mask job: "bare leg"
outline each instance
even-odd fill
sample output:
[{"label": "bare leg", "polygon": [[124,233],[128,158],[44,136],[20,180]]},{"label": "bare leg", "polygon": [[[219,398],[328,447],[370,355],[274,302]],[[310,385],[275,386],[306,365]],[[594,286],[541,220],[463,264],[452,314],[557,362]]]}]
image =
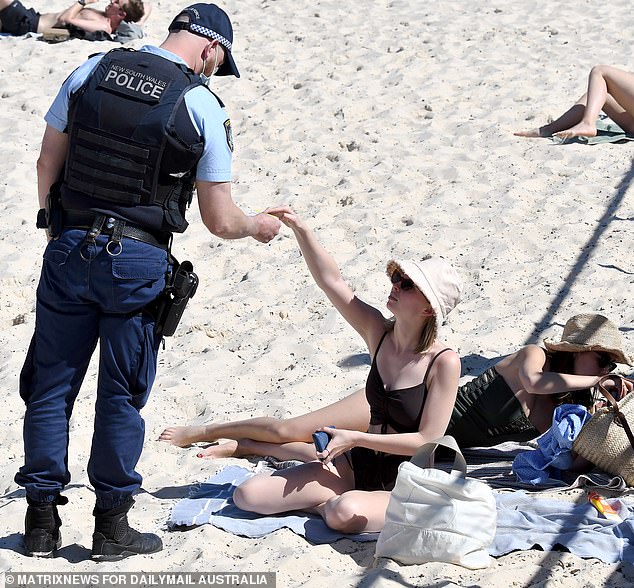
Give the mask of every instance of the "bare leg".
[{"label": "bare leg", "polygon": [[518,136],[531,137],[549,137],[554,135],[564,139],[580,136],[596,136],[596,120],[602,110],[621,127],[628,132],[634,132],[634,75],[613,67],[600,65],[594,67],[590,73],[588,85],[588,92],[581,97],[578,102],[557,119],[548,124],[538,128],[514,133]]},{"label": "bare leg", "polygon": [[233,497],[235,504],[241,509],[265,515],[297,510],[319,514],[329,527],[347,533],[372,532],[380,531],[384,527],[386,509],[389,501],[390,493],[381,491],[371,492],[353,490],[353,475],[346,459],[337,460],[337,469],[314,461],[291,469],[269,475],[264,474],[255,476],[237,488]]},{"label": "bare leg", "polygon": [[245,420],[197,426],[168,427],[159,435],[159,440],[183,447],[196,442],[210,442],[220,439],[249,439],[271,443],[284,443],[294,441],[310,442],[313,432],[321,427],[331,425],[350,430],[366,431],[369,424],[369,409],[364,390],[360,389],[340,401],[307,414],[289,419],[278,419],[271,417],[259,417]]},{"label": "bare leg", "polygon": [[[592,68],[589,78],[586,107],[581,121],[570,127],[553,134],[564,139],[580,136],[586,136],[590,137],[596,135],[596,119],[603,108],[609,116],[613,114],[625,124],[625,130],[631,130],[634,110],[634,75],[610,66],[600,65]],[[609,96],[613,99],[608,101]]]},{"label": "bare leg", "polygon": [[0,0],[0,11],[6,8],[13,3],[14,0]]},{"label": "bare leg", "polygon": [[257,456],[272,456],[280,460],[299,460],[308,462],[316,459],[316,452],[314,444],[301,442],[292,442],[280,444],[255,441],[248,439],[241,439],[239,440],[232,440],[203,449],[197,454],[197,457],[207,459],[216,459],[230,457]]},{"label": "bare leg", "polygon": [[581,121],[585,112],[586,98],[585,93],[571,108],[554,121],[538,128],[523,131],[515,132],[514,135],[524,137],[538,138],[539,137],[550,137],[557,132],[572,127]]},{"label": "bare leg", "polygon": [[376,532],[381,530],[385,523],[385,515],[390,496],[388,491],[364,491],[352,490],[331,499],[316,509],[325,521],[329,527],[347,533]]},{"label": "bare leg", "polygon": [[239,486],[234,492],[233,499],[236,505],[241,509],[266,515],[296,510],[318,513],[318,507],[327,501],[353,488],[353,475],[346,459],[337,460],[337,467],[315,461],[271,474],[262,474],[254,476]]}]

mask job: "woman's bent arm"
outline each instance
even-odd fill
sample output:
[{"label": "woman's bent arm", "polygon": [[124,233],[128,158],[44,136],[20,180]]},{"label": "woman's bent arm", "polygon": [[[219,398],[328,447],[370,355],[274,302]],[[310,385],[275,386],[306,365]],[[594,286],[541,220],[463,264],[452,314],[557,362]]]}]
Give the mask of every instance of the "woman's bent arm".
[{"label": "woman's bent arm", "polygon": [[519,378],[522,385],[529,394],[541,394],[548,395],[568,392],[592,387],[596,385],[602,376],[585,376],[543,371],[546,360],[546,355],[543,349],[536,345],[529,345],[518,352],[517,361],[519,361]]}]

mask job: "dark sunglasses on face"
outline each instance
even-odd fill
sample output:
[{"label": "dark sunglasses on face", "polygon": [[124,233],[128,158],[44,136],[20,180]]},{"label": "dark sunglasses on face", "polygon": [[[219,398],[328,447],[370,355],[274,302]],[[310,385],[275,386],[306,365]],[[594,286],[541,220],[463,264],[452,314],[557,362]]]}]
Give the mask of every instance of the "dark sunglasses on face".
[{"label": "dark sunglasses on face", "polygon": [[611,356],[605,353],[599,353],[599,358],[598,363],[600,368],[605,369],[609,372],[613,371],[617,367],[616,363],[612,360]]},{"label": "dark sunglasses on face", "polygon": [[390,277],[392,284],[400,284],[400,289],[405,291],[412,290],[415,286],[414,282],[409,278],[404,278],[402,274],[401,274],[399,270],[395,270]]}]

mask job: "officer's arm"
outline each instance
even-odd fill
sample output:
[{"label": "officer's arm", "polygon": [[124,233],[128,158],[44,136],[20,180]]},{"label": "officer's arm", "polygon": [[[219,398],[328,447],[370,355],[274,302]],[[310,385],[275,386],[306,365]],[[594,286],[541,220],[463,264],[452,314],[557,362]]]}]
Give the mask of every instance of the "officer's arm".
[{"label": "officer's arm", "polygon": [[198,201],[202,220],[210,232],[219,237],[227,239],[236,239],[250,236],[261,242],[267,242],[274,238],[279,231],[281,223],[276,217],[263,213],[252,216],[245,215],[234,203],[231,194],[231,182],[209,182],[197,180],[197,189]]},{"label": "officer's arm", "polygon": [[68,135],[47,124],[42,142],[40,154],[37,163],[38,193],[39,207],[44,208],[47,194],[48,195],[51,185],[59,179],[64,165],[68,141]]}]

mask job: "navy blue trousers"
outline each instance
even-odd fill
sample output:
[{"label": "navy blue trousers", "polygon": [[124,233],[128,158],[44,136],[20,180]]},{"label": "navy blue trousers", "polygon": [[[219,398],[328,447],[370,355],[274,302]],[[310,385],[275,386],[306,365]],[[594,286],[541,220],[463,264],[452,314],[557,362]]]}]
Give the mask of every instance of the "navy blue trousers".
[{"label": "navy blue trousers", "polygon": [[124,237],[120,254],[111,256],[105,248],[110,236],[101,234],[93,245],[85,243],[86,230],[69,229],[60,238],[49,243],[45,251],[37,295],[35,330],[20,378],[20,394],[26,405],[24,428],[25,462],[15,477],[16,482],[25,488],[28,497],[38,502],[52,502],[70,480],[68,465],[69,422],[75,401],[93,353],[99,341],[99,365],[92,444],[87,472],[96,494],[96,507],[103,509],[115,508],[125,502],[140,486],[142,478],[135,470],[143,446],[145,430],[140,411],[147,401],[155,376],[160,339],[154,335],[154,319],[140,310],[164,289],[168,255],[162,249]]}]

